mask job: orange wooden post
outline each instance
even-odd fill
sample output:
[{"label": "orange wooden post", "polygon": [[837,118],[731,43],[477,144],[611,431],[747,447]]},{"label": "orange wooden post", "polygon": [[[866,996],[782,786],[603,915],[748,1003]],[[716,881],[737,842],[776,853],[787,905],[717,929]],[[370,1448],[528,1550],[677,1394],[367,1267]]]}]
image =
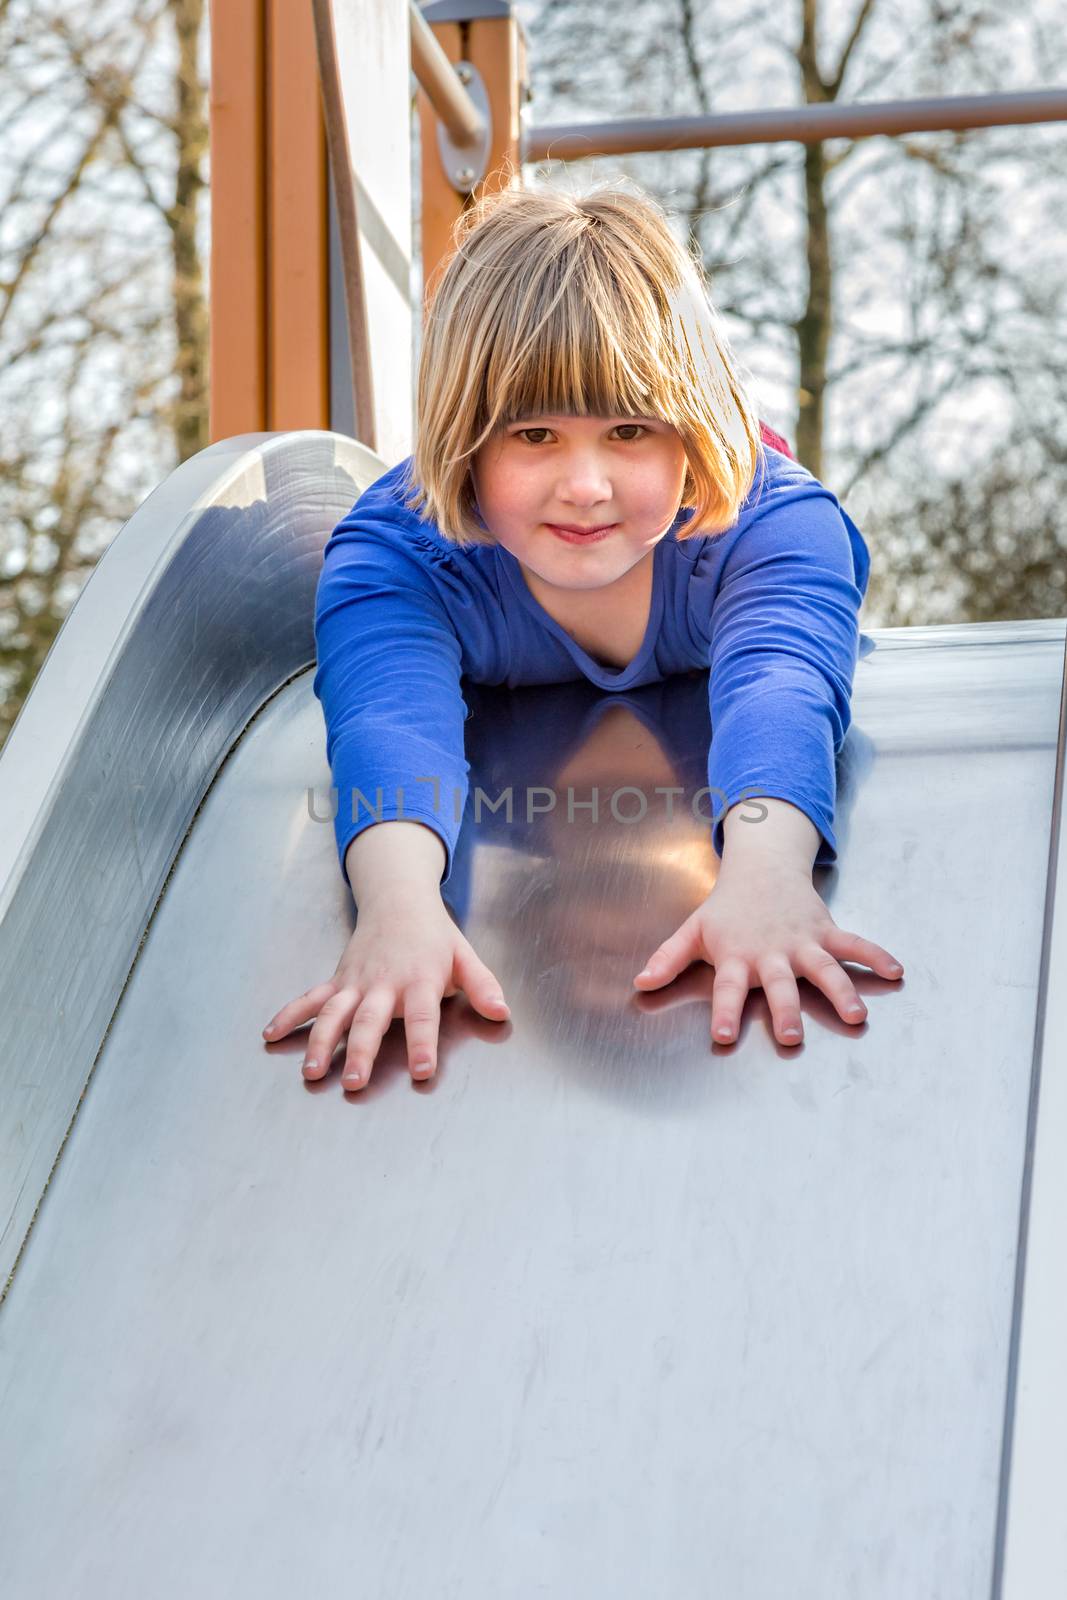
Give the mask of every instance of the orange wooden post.
[{"label": "orange wooden post", "polygon": [[216,0],[211,15],[210,154],[211,158],[210,363],[210,440],[266,428],[266,300],[264,100],[265,19],[262,0]]},{"label": "orange wooden post", "polygon": [[329,427],[328,215],[326,146],[311,9],[287,0],[216,0],[212,7],[211,170],[212,239],[210,325],[211,368],[210,435],[212,441],[246,432]]},{"label": "orange wooden post", "polygon": [[436,114],[421,88],[418,95],[420,125],[422,197],[421,201],[422,257],[425,308],[428,290],[432,293],[435,272],[452,248],[452,230],[463,210],[477,195],[499,188],[521,185],[520,145],[520,111],[525,88],[525,38],[507,0],[478,0],[469,6],[462,0],[439,0],[423,8],[423,15],[451,62],[468,61],[481,75],[490,99],[491,141],[486,174],[468,197],[455,190],[442,165],[438,145]]},{"label": "orange wooden post", "polygon": [[329,291],[327,151],[312,11],[309,0],[268,0],[268,148],[267,231],[268,253],[267,340],[267,427],[272,430],[329,427]]}]

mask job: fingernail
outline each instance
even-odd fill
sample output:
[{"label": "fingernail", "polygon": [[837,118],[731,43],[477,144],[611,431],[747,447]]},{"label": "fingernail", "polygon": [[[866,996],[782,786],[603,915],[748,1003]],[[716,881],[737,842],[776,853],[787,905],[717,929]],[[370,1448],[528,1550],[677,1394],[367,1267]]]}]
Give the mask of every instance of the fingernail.
[{"label": "fingernail", "polygon": [[262,1030],[265,1035],[275,1030],[275,1023],[269,1022]]},{"label": "fingernail", "polygon": [[302,1070],[307,1071],[316,1070],[318,1063],[314,1058],[308,1058],[304,1061]]},{"label": "fingernail", "polygon": [[716,1030],[716,1037],[722,1040],[729,1040],[732,1035],[732,1029],[727,1025],[719,1025]]},{"label": "fingernail", "polygon": [[647,967],[637,974],[637,979],[643,979],[650,978],[652,975],[651,969]]},{"label": "fingernail", "polygon": [[783,1039],[788,1040],[798,1040],[800,1037],[800,1030],[796,1028],[791,1027],[783,1030]]},{"label": "fingernail", "polygon": [[894,974],[901,974],[903,970],[901,963],[892,962],[889,967],[889,971]]}]

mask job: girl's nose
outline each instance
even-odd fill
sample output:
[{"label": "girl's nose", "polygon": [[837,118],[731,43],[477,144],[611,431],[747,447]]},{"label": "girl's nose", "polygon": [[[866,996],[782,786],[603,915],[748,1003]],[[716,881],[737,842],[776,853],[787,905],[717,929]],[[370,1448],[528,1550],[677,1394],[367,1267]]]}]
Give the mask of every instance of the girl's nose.
[{"label": "girl's nose", "polygon": [[556,492],[561,502],[578,507],[591,507],[612,499],[613,489],[609,478],[594,466],[575,466],[561,476]]}]

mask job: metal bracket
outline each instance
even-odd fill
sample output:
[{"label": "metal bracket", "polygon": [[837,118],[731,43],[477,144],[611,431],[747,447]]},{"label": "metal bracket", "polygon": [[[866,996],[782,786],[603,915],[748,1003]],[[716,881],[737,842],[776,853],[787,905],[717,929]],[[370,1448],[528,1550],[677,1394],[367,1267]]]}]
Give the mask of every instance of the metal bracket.
[{"label": "metal bracket", "polygon": [[492,134],[489,97],[484,81],[475,66],[470,62],[462,60],[454,64],[456,74],[485,120],[484,134],[476,142],[460,145],[453,140],[440,120],[437,125],[438,148],[443,169],[449,181],[459,194],[469,194],[487,173]]}]

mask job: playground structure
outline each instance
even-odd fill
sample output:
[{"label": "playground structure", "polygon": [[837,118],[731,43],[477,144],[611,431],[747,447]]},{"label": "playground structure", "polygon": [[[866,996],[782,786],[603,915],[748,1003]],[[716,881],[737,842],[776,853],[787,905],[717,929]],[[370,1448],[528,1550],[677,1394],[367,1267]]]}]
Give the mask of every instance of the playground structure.
[{"label": "playground structure", "polygon": [[[1067,1593],[1067,1531],[1060,1504],[1067,1436],[1067,1292],[1060,1258],[1067,1199],[1067,896],[1064,620],[869,631],[856,675],[853,724],[838,767],[839,864],[815,880],[841,927],[862,927],[906,962],[900,989],[856,971],[872,1020],[857,1033],[808,987],[804,1050],[779,1050],[754,994],[736,1048],[708,1046],[706,973],[638,1001],[628,979],[714,871],[706,822],[593,829],[465,823],[450,904],[474,946],[507,981],[513,1024],[483,1024],[460,999],[444,1003],[438,1079],[413,1091],[397,1022],[359,1099],[299,1079],[300,1039],[264,1048],[259,1027],[279,1001],[332,971],[355,916],[334,852],[311,620],[322,544],[361,491],[410,447],[413,325],[409,99],[412,66],[421,83],[422,278],[429,279],[467,195],[540,157],[734,137],[827,137],[826,109],[577,132],[531,125],[522,30],[498,0],[428,5],[225,0],[213,8],[213,439],[154,492],[113,542],[64,626],[0,758],[0,969],[8,1040],[0,1070],[0,1592],[17,1600],[46,1595],[416,1595],[920,1596],[1047,1600]],[[680,783],[708,737],[689,683],[610,695],[589,684],[470,694],[471,790],[518,784]],[[835,108],[835,132],[971,125],[1067,115],[1067,96],[884,108]]]}]

